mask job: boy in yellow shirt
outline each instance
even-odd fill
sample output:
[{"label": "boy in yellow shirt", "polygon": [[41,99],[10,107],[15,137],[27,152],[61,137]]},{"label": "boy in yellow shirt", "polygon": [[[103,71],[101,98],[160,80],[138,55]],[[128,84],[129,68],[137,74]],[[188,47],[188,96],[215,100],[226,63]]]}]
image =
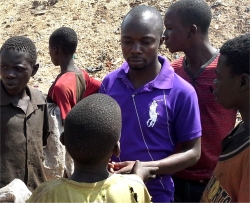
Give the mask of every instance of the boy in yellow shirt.
[{"label": "boy in yellow shirt", "polygon": [[94,94],[83,99],[70,111],[65,120],[65,127],[64,132],[61,137],[62,142],[73,159],[75,168],[74,173],[68,179],[62,178],[46,182],[36,189],[28,201],[29,203],[40,202],[120,202],[150,202],[151,198],[141,178],[147,176],[151,176],[150,173],[158,168],[144,168],[140,167],[140,163],[137,161],[133,171],[141,176],[129,174],[128,175],[114,174],[110,173],[107,168],[111,155],[119,156],[120,152],[120,146],[119,142],[121,131],[121,111],[119,106],[115,100],[108,96],[103,94]]}]

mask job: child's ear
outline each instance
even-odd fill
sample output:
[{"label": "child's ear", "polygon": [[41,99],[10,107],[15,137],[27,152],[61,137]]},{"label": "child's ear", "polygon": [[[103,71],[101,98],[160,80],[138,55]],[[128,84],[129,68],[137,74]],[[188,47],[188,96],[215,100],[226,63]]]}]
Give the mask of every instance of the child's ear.
[{"label": "child's ear", "polygon": [[242,91],[249,90],[250,86],[250,75],[246,74],[242,74],[241,77],[241,89]]},{"label": "child's ear", "polygon": [[59,50],[58,48],[54,46],[53,48],[53,52],[56,56],[58,54]]},{"label": "child's ear", "polygon": [[196,25],[194,24],[190,26],[190,31],[189,29],[188,37],[192,37],[196,34],[198,29]]},{"label": "child's ear", "polygon": [[33,77],[37,72],[39,68],[39,64],[35,64],[33,67],[32,74]]},{"label": "child's ear", "polygon": [[120,142],[118,141],[114,147],[113,150],[113,155],[116,155],[114,156],[119,157],[120,153]]},{"label": "child's ear", "polygon": [[62,132],[62,134],[60,136],[60,141],[64,146],[64,132]]}]

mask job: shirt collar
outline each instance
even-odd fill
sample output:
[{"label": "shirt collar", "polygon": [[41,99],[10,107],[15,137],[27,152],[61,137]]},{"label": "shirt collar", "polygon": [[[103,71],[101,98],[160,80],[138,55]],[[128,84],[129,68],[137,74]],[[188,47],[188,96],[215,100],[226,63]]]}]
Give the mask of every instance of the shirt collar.
[{"label": "shirt collar", "polygon": [[[45,96],[43,97],[41,97],[41,93],[37,90],[35,90],[27,86],[26,89],[27,93],[30,97],[30,101],[35,110],[36,108],[37,110],[37,105],[42,105],[46,104],[45,100]],[[9,95],[5,89],[1,80],[0,81],[0,95],[1,93],[0,102],[0,106],[2,106],[7,105],[12,103],[14,106],[11,95]]]},{"label": "shirt collar", "polygon": [[[148,89],[156,88],[159,89],[170,89],[173,87],[174,73],[174,69],[171,67],[169,62],[166,58],[162,56],[158,56],[158,59],[162,66],[161,70],[154,80],[151,81],[144,86],[145,87],[147,86]],[[117,78],[121,78],[122,79],[127,78],[127,74],[129,70],[129,67],[127,62],[124,62],[121,67],[117,75]]]}]

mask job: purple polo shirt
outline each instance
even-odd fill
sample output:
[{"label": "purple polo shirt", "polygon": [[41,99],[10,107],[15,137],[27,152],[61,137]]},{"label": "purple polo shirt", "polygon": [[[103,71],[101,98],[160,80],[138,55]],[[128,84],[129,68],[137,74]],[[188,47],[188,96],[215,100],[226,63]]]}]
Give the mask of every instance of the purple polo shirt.
[{"label": "purple polo shirt", "polygon": [[[121,108],[122,116],[121,153],[119,159],[113,158],[113,161],[128,161],[135,160],[146,161],[159,160],[167,157],[173,154],[177,143],[187,141],[201,136],[201,132],[200,115],[197,97],[195,90],[191,85],[176,74],[166,58],[159,56],[158,59],[162,65],[162,69],[156,78],[142,87],[135,89],[127,76],[129,69],[128,64],[125,62],[120,69],[114,71],[107,75],[103,81],[99,92],[107,94],[116,100]],[[162,175],[147,183],[147,187],[152,197],[152,202],[169,202],[173,200],[174,186],[170,175]]]}]

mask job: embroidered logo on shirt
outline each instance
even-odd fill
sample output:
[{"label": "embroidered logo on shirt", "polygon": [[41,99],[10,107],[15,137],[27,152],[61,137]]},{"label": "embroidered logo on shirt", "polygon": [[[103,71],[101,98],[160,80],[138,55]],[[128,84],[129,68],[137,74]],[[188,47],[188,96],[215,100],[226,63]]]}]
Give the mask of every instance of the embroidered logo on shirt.
[{"label": "embroidered logo on shirt", "polygon": [[[147,124],[148,127],[152,127],[154,126],[157,119],[158,114],[159,115],[156,110],[158,105],[157,103],[157,100],[153,100],[153,101],[149,108],[149,114],[150,118],[148,119]],[[163,100],[158,100],[158,101],[162,101]]]}]

